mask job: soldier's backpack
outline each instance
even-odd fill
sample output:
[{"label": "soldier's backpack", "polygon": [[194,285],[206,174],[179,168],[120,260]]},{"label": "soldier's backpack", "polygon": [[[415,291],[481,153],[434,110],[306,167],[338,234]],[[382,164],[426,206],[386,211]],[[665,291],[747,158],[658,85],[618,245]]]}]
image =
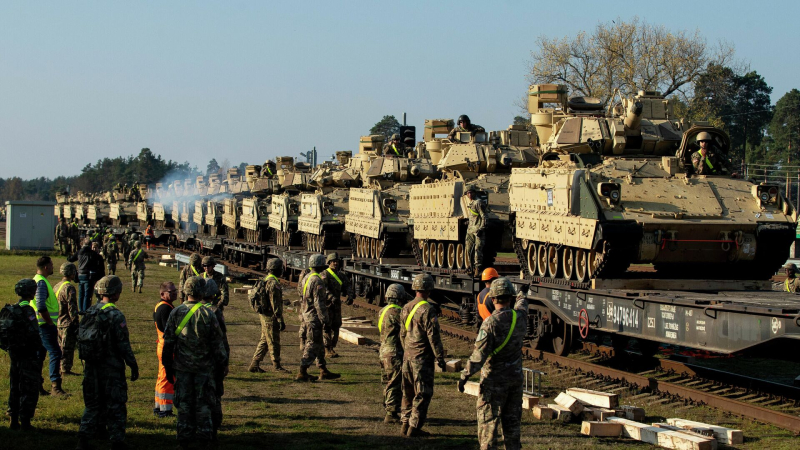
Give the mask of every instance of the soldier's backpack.
[{"label": "soldier's backpack", "polygon": [[32,321],[26,316],[22,306],[14,304],[6,304],[0,311],[0,349],[7,351],[17,351],[24,350],[29,344],[27,337],[30,336],[29,329],[31,322],[38,325],[36,321]]},{"label": "soldier's backpack", "polygon": [[252,309],[257,313],[270,316],[274,313],[266,291],[266,282],[263,278],[256,281],[248,296]]},{"label": "soldier's backpack", "polygon": [[80,313],[81,317],[77,338],[77,345],[80,359],[84,361],[95,361],[104,359],[107,353],[108,337],[110,325],[110,317],[105,310],[98,308],[92,308]]}]

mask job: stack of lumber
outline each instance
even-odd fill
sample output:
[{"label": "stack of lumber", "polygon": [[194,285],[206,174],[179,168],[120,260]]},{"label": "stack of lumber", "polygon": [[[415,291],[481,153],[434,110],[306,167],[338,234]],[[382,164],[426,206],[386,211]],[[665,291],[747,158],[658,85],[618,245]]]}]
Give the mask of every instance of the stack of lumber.
[{"label": "stack of lumber", "polygon": [[[529,410],[537,408],[538,403],[541,398],[523,392],[522,405],[523,409],[527,409]],[[478,396],[480,392],[480,383],[472,381],[468,381],[465,385],[464,393],[468,395]],[[449,372],[449,366],[448,369]]]},{"label": "stack of lumber", "polygon": [[533,411],[534,417],[539,420],[558,420],[566,423],[576,421],[603,421],[611,417],[627,417],[640,420],[644,418],[644,409],[618,405],[618,395],[614,394],[577,388],[570,388],[560,393],[551,404],[537,406]]},{"label": "stack of lumber", "polygon": [[160,266],[169,267],[173,267],[177,264],[172,254],[166,254],[161,256],[161,260],[159,263]]},{"label": "stack of lumber", "polygon": [[243,285],[243,286],[235,288],[234,289],[234,293],[236,294],[240,293],[245,294],[250,294],[250,291],[253,287],[253,285]]}]

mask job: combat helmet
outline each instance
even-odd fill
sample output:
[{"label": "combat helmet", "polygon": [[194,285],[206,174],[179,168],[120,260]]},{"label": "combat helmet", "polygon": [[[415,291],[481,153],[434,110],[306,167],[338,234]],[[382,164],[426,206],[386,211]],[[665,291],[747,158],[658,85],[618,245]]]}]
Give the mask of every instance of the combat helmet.
[{"label": "combat helmet", "polygon": [[123,284],[121,280],[118,276],[114,275],[102,277],[96,284],[95,287],[95,291],[97,295],[104,296],[111,296],[122,292]]},{"label": "combat helmet", "polygon": [[394,141],[395,140],[400,140],[400,135],[398,133],[394,133],[393,135],[392,133],[390,140]]},{"label": "combat helmet", "polygon": [[326,263],[328,263],[339,260],[339,256],[338,252],[332,252],[328,254],[326,258]]},{"label": "combat helmet", "polygon": [[426,273],[418,274],[413,278],[412,289],[416,291],[432,291],[434,288],[434,281],[432,276]]},{"label": "combat helmet", "polygon": [[697,143],[698,142],[705,141],[711,141],[712,137],[710,133],[704,131],[704,132],[699,132],[696,138]]},{"label": "combat helmet", "polygon": [[309,257],[308,264],[310,268],[323,267],[327,266],[326,259],[325,255],[319,254],[314,254]]},{"label": "combat helmet", "polygon": [[491,283],[489,295],[493,297],[510,296],[516,295],[516,291],[513,285],[507,277],[501,277],[496,279]]},{"label": "combat helmet", "polygon": [[196,253],[192,253],[192,254],[189,261],[191,266],[197,266],[201,265],[202,259],[200,255]]},{"label": "combat helmet", "polygon": [[15,285],[14,289],[16,294],[21,298],[26,299],[30,299],[34,297],[36,293],[37,287],[37,283],[32,279],[26,278],[18,281]]},{"label": "combat helmet", "polygon": [[205,266],[209,266],[213,267],[217,264],[213,256],[205,256],[202,260],[202,265]]},{"label": "combat helmet", "polygon": [[784,267],[785,270],[791,270],[795,272],[795,274],[798,270],[797,266],[793,263],[787,263]]},{"label": "combat helmet", "polygon": [[394,283],[387,287],[386,291],[385,296],[387,300],[395,300],[399,302],[405,299],[406,295],[404,287],[400,284]]},{"label": "combat helmet", "polygon": [[466,125],[470,125],[471,123],[470,119],[467,114],[463,114],[459,116],[457,120],[457,124],[461,122],[462,122]]},{"label": "combat helmet", "polygon": [[72,263],[68,262],[61,264],[59,271],[62,276],[67,277],[73,276],[77,274],[77,270],[76,266]]},{"label": "combat helmet", "polygon": [[183,292],[187,295],[192,297],[197,300],[201,299],[204,294],[205,296],[205,282],[206,280],[201,277],[190,277],[185,281],[183,288]]},{"label": "combat helmet", "polygon": [[266,267],[267,271],[274,272],[278,272],[278,271],[282,272],[283,268],[283,261],[279,258],[273,258],[269,260],[268,259]]}]

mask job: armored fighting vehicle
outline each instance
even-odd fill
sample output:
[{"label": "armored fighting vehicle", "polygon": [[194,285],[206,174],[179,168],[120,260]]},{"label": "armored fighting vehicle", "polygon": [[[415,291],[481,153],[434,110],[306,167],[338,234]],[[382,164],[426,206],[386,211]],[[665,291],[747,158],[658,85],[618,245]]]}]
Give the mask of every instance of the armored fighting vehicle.
[{"label": "armored fighting vehicle", "polygon": [[725,132],[703,124],[692,124],[674,117],[672,101],[654,92],[641,92],[606,108],[594,98],[568,98],[565,85],[532,85],[529,108],[542,144],[541,164],[536,168],[514,169],[511,177],[510,198],[515,217],[515,249],[523,269],[535,277],[582,281],[592,278],[619,277],[632,263],[652,263],[659,275],[681,278],[769,279],[786,259],[796,231],[797,213],[791,202],[782,195],[778,186],[754,183],[722,170],[718,175],[696,175],[691,156],[698,149],[697,136],[707,132],[717,153],[726,158],[731,143]]},{"label": "armored fighting vehicle", "polygon": [[297,224],[300,212],[300,207],[299,196],[288,192],[277,195],[272,195],[271,206],[271,211],[268,216],[269,227],[274,230],[275,240],[276,245],[287,247],[297,245],[301,242],[302,236],[298,233]]},{"label": "armored fighting vehicle", "polygon": [[159,202],[155,202],[152,209],[152,213],[155,226],[158,229],[175,228],[175,223],[173,219],[172,211],[173,203]]},{"label": "armored fighting vehicle", "polygon": [[207,228],[205,220],[207,205],[206,201],[199,199],[194,201],[194,207],[192,213],[192,220],[197,228],[197,232],[203,234],[207,233]]},{"label": "armored fighting vehicle", "polygon": [[[216,197],[205,199],[205,211],[204,224],[206,227],[207,234],[212,237],[224,235],[225,231],[222,225],[223,199]],[[215,185],[211,184],[209,188],[210,192],[215,186],[218,190],[219,184]]]},{"label": "armored fighting vehicle", "polygon": [[90,225],[95,226],[100,226],[110,224],[110,219],[109,215],[110,211],[109,200],[111,195],[107,192],[102,195],[95,198],[93,203],[88,203],[86,206],[86,216]]},{"label": "armored fighting vehicle", "polygon": [[223,199],[222,204],[222,224],[225,228],[225,234],[228,239],[235,240],[238,238],[239,232],[239,226],[241,211],[241,199],[234,197]]},{"label": "armored fighting vehicle", "polygon": [[534,167],[538,161],[535,136],[523,127],[513,126],[500,132],[458,132],[453,140],[436,137],[436,134],[450,131],[437,120],[426,135],[425,148],[442,172],[442,180],[427,180],[410,188],[409,213],[409,223],[413,225],[413,250],[419,265],[427,267],[437,267],[452,271],[471,271],[470,263],[465,251],[466,232],[468,220],[467,198],[463,195],[473,186],[477,191],[477,197],[483,201],[487,222],[482,267],[493,265],[496,252],[513,251],[513,240],[508,195],[509,174],[514,167]]}]

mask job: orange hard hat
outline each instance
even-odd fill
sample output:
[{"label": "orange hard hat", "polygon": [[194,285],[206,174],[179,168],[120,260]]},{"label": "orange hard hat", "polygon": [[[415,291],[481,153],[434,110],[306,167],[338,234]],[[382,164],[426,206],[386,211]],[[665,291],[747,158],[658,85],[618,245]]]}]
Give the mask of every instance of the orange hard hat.
[{"label": "orange hard hat", "polygon": [[490,268],[485,269],[482,273],[481,280],[483,281],[487,281],[491,280],[495,278],[499,278],[499,275],[495,269],[490,267]]}]

